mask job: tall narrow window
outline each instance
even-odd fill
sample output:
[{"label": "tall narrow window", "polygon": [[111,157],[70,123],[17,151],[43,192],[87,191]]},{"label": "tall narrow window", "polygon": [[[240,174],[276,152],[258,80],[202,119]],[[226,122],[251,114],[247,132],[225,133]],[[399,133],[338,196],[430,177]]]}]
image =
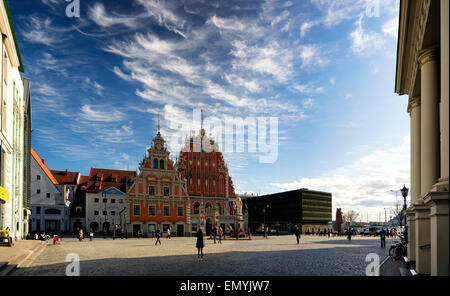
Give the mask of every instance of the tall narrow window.
[{"label": "tall narrow window", "polygon": [[147,215],[151,216],[155,216],[156,210],[155,212],[155,207],[154,205],[150,205],[149,208],[149,214]]},{"label": "tall narrow window", "polygon": [[153,164],[153,168],[156,169],[158,168],[158,159],[154,159]]},{"label": "tall narrow window", "polygon": [[155,194],[155,186],[154,185],[150,185],[149,188],[149,194],[150,196],[154,196]]},{"label": "tall narrow window", "polygon": [[162,158],[160,161],[160,169],[164,169],[164,161]]},{"label": "tall narrow window", "polygon": [[140,205],[134,205],[133,208],[133,216],[140,216]]},{"label": "tall narrow window", "polygon": [[8,115],[7,104],[5,100],[3,103],[2,116],[3,124],[2,126],[4,131],[8,130],[7,129],[7,113]]},{"label": "tall narrow window", "polygon": [[170,194],[170,190],[168,186],[164,186],[164,196],[169,196]]},{"label": "tall narrow window", "polygon": [[183,217],[184,215],[184,208],[182,206],[178,206],[177,209],[177,216],[179,217]]},{"label": "tall narrow window", "polygon": [[199,209],[200,205],[197,201],[195,204],[194,202],[193,211],[194,215],[198,215],[199,213]]},{"label": "tall narrow window", "polygon": [[5,84],[7,84],[8,72],[8,62],[9,62],[7,58],[7,57],[6,53],[4,56],[3,65],[3,75]]}]

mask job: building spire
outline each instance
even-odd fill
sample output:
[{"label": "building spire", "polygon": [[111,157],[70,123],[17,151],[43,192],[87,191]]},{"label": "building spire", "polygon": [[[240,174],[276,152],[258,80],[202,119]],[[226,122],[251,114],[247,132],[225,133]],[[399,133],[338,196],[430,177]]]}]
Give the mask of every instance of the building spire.
[{"label": "building spire", "polygon": [[203,127],[204,118],[203,115],[204,110],[202,108],[201,111],[201,136],[203,137],[204,132]]}]

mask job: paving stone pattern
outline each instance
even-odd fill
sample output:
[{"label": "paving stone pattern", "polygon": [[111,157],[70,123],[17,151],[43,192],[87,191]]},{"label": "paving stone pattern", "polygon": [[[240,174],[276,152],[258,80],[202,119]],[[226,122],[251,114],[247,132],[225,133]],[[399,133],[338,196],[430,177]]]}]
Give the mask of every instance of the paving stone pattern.
[{"label": "paving stone pattern", "polygon": [[355,237],[349,242],[345,237],[334,237],[302,236],[300,245],[296,244],[295,236],[287,236],[271,237],[267,239],[257,238],[250,240],[226,240],[219,244],[214,244],[212,240],[205,240],[204,261],[197,260],[196,237],[176,237],[171,239],[161,238],[162,245],[155,245],[155,239],[151,238],[129,239],[94,238],[92,242],[87,239],[81,242],[74,238],[67,238],[63,240],[61,245],[48,245],[43,253],[36,259],[31,267],[16,270],[15,275],[58,276],[64,276],[67,264],[66,256],[71,253],[77,253],[80,259],[80,272],[82,276],[118,275],[147,275],[206,276],[210,275],[229,276],[274,276],[278,275],[291,276],[364,276],[367,264],[366,257],[370,252],[380,255],[380,264],[387,255],[387,250],[392,240],[388,239],[386,249],[381,249],[379,238]]}]

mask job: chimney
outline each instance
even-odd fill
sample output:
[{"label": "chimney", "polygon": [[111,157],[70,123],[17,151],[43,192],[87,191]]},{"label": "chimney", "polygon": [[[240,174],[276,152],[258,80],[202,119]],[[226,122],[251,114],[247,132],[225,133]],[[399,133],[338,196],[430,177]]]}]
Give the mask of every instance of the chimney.
[{"label": "chimney", "polygon": [[68,170],[66,168],[65,172],[65,176],[68,176]]},{"label": "chimney", "polygon": [[45,165],[45,159],[41,159],[43,164]]}]

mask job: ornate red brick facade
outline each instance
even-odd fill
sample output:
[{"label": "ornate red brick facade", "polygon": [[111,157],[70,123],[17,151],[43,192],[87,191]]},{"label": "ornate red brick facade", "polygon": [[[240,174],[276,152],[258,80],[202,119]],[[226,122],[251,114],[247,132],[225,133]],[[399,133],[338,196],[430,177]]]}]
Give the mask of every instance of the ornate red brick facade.
[{"label": "ornate red brick facade", "polygon": [[198,136],[192,136],[186,140],[185,145],[180,154],[177,164],[177,168],[181,175],[186,181],[190,202],[190,218],[192,232],[200,225],[208,235],[214,225],[222,225],[225,231],[230,226],[234,229],[238,223],[242,229],[243,219],[240,209],[240,204],[235,194],[233,183],[223,156],[214,140],[207,137],[203,128]]},{"label": "ornate red brick facade", "polygon": [[127,201],[129,206],[129,231],[135,234],[140,230],[143,234],[158,230],[165,231],[170,227],[171,233],[175,233],[179,236],[184,235],[190,231],[189,224],[187,219],[189,215],[189,203],[185,181],[181,177],[170,157],[170,153],[166,147],[165,142],[159,131],[140,165],[138,177],[135,178],[134,183],[129,189]]}]

